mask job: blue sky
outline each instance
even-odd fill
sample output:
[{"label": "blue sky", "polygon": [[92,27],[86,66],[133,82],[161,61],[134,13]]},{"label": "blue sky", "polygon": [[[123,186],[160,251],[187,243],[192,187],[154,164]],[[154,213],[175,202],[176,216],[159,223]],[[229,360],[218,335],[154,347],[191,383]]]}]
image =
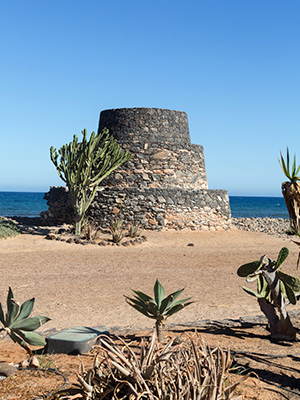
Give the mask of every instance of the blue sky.
[{"label": "blue sky", "polygon": [[188,115],[192,142],[203,145],[205,157],[209,189],[227,189],[230,195],[258,195],[281,196],[281,183],[284,177],[278,163],[280,150],[285,152],[287,146],[300,157],[299,135],[300,131],[300,2],[295,0],[184,0],[126,0],[80,0],[13,0],[0,3],[0,69],[0,118],[1,124],[0,191],[48,191],[49,187],[62,184],[49,157],[49,146],[59,147],[72,140],[73,134],[80,136],[84,127],[90,132],[97,130],[100,110],[123,107],[155,107],[186,111]]}]

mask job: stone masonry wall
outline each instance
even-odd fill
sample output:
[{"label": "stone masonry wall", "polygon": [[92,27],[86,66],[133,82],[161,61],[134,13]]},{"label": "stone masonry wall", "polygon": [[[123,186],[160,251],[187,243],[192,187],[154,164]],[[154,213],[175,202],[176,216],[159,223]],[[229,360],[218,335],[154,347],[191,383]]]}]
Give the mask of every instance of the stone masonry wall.
[{"label": "stone masonry wall", "polygon": [[134,108],[132,109],[116,109],[102,111],[100,115],[99,129],[108,128],[110,133],[115,137],[122,148],[129,151],[132,155],[132,159],[120,169],[116,170],[105,182],[107,186],[151,188],[166,188],[207,189],[207,181],[204,158],[203,147],[199,145],[191,144],[190,140],[187,113],[177,111],[148,108]]},{"label": "stone masonry wall", "polygon": [[[140,190],[133,188],[126,188],[122,189],[107,187],[102,190],[98,190],[96,197],[89,210],[87,216],[98,223],[102,227],[108,227],[116,216],[124,219],[124,226],[132,222],[144,229],[153,229],[160,230],[164,228],[180,229],[185,228],[207,230],[230,229],[230,206],[227,191],[221,190],[211,190],[205,189],[192,191],[183,189],[165,189],[147,188]],[[73,223],[73,213],[67,189],[62,187],[52,187],[45,197],[48,202],[49,210],[41,215],[46,217],[49,224]]]},{"label": "stone masonry wall", "polygon": [[[101,111],[98,129],[108,128],[110,133],[114,136],[121,147],[129,151],[132,155],[132,159],[122,167],[118,169],[103,182],[104,187],[98,190],[97,194],[88,212],[88,217],[98,224],[103,227],[109,226],[115,217],[123,218],[125,225],[131,222],[138,224],[144,229],[155,229],[172,228],[177,229],[188,228],[205,230],[228,229],[230,225],[230,206],[227,191],[208,189],[204,158],[203,147],[195,144],[191,144],[190,139],[187,114],[183,112],[153,108],[128,108]],[[46,224],[59,224],[73,222],[73,212],[66,188],[60,187],[54,187],[44,196],[50,209],[40,215]]]}]

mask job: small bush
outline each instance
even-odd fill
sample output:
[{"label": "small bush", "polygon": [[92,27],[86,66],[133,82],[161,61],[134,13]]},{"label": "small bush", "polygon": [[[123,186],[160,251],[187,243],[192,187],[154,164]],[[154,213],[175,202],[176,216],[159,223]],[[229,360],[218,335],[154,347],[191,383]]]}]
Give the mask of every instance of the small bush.
[{"label": "small bush", "polygon": [[0,217],[0,238],[4,238],[5,239],[9,237],[13,237],[19,234],[20,233],[20,229],[17,226],[13,221],[2,217]]}]

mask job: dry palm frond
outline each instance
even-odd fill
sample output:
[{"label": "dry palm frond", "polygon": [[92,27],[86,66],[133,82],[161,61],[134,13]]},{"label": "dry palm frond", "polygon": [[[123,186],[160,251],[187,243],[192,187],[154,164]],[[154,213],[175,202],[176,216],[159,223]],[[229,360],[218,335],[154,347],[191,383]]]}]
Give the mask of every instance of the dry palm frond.
[{"label": "dry palm frond", "polygon": [[211,349],[199,336],[183,341],[176,345],[173,338],[164,346],[158,342],[154,331],[150,341],[142,340],[138,349],[119,338],[121,345],[117,346],[113,340],[108,337],[100,337],[100,345],[95,347],[96,353],[93,368],[87,371],[82,370],[77,374],[79,382],[82,386],[82,398],[96,400],[136,400],[140,399],[157,400],[227,400],[232,398],[232,393],[237,386],[246,380],[249,376],[243,376],[238,382],[226,387],[225,381],[231,364],[230,351],[225,351],[220,348]]}]

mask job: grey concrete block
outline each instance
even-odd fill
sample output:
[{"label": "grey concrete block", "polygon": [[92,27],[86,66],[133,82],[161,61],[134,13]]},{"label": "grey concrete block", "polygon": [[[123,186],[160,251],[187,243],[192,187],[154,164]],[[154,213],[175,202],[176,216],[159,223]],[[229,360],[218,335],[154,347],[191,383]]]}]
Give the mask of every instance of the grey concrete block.
[{"label": "grey concrete block", "polygon": [[108,328],[104,326],[94,327],[95,328],[87,327],[78,327],[67,329],[46,337],[47,344],[46,349],[47,353],[58,353],[71,354],[73,355],[85,353],[91,350],[92,346],[96,344],[98,335],[109,335]]}]

